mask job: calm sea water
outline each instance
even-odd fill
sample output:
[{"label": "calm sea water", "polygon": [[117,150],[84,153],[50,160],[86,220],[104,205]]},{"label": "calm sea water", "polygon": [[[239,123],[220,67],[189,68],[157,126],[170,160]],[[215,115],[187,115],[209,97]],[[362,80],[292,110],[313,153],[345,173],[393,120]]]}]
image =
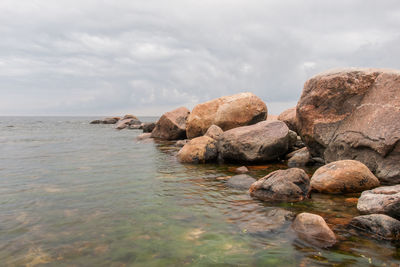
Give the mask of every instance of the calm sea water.
[{"label": "calm sea water", "polygon": [[[0,266],[7,266],[329,266],[333,265],[342,266],[397,266],[400,262],[400,246],[392,242],[378,241],[349,232],[343,225],[358,213],[350,197],[318,195],[314,194],[311,200],[295,204],[266,204],[250,198],[246,192],[228,188],[220,177],[232,175],[232,165],[185,165],[178,163],[175,157],[177,150],[172,143],[136,142],[134,138],[142,132],[134,130],[115,131],[112,125],[89,125],[89,120],[97,118],[71,117],[1,117],[0,122]],[[306,211],[322,215],[338,236],[340,242],[331,249],[321,249],[310,247],[296,239],[287,222],[280,227],[266,214],[276,209],[285,209],[296,213]],[[274,164],[251,167],[251,175],[257,178],[283,166]],[[254,222],[271,227],[271,231],[260,233],[251,232]],[[156,118],[142,118],[143,121],[154,121]]]}]

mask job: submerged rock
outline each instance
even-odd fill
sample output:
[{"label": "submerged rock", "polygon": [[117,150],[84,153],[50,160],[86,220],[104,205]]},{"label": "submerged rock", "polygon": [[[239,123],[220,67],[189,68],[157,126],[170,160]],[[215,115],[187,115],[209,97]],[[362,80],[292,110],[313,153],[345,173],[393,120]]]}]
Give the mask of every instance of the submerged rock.
[{"label": "submerged rock", "polygon": [[211,125],[205,134],[205,136],[208,136],[216,140],[219,140],[220,136],[223,134],[223,130],[219,127],[215,125]]},{"label": "submerged rock", "polygon": [[303,169],[296,168],[292,168],[285,170],[278,170],[271,173],[251,185],[250,190],[250,195],[264,201],[272,202],[279,201],[296,202],[301,201],[308,197],[310,189],[310,181],[308,176]]},{"label": "submerged rock", "polygon": [[295,132],[297,132],[297,126],[296,111],[296,107],[293,107],[284,111],[278,116],[278,120],[283,121],[287,125],[289,129]]},{"label": "submerged rock", "polygon": [[250,125],[264,120],[267,116],[267,107],[263,101],[252,93],[242,93],[229,96],[224,96],[195,106],[187,121],[187,138],[193,138],[199,136],[204,135],[211,125],[217,125],[224,131],[241,126]]},{"label": "submerged rock", "polygon": [[207,136],[201,136],[203,137],[198,137],[191,140],[186,144],[183,147],[178,153],[177,155],[180,162],[189,163],[204,163],[215,160],[217,157],[217,149],[215,140]]},{"label": "submerged rock", "polygon": [[143,132],[146,133],[151,133],[153,131],[155,127],[155,123],[151,122],[153,123],[144,123],[143,126]]},{"label": "submerged rock", "polygon": [[361,213],[366,214],[385,214],[390,216],[399,220],[400,218],[400,185],[393,186],[385,186],[376,188],[372,190],[364,191],[358,201],[357,208]]},{"label": "submerged rock", "polygon": [[343,193],[355,193],[374,188],[379,186],[379,181],[365,165],[360,162],[353,160],[344,160],[333,162],[319,168],[314,174],[311,179],[311,189],[323,193],[330,193],[334,194]]},{"label": "submerged rock", "polygon": [[283,209],[277,208],[269,211],[264,215],[255,217],[243,222],[239,224],[240,229],[244,232],[252,234],[261,234],[275,233],[279,232],[288,227],[295,217],[295,213]]},{"label": "submerged rock", "polygon": [[395,70],[353,68],[349,69],[334,70],[314,76],[305,83],[302,95],[297,105],[298,132],[309,149],[312,155],[324,158],[328,162],[347,159],[355,159],[365,164],[383,183],[396,184],[400,183],[400,169],[398,165],[400,157],[400,72]]},{"label": "submerged rock", "polygon": [[186,121],[190,112],[186,107],[181,107],[166,113],[160,118],[156,124],[154,129],[152,132],[152,137],[167,140],[177,140],[186,138]]},{"label": "submerged rock", "polygon": [[333,246],[336,242],[336,236],[326,223],[324,219],[320,216],[315,214],[307,213],[302,213],[297,216],[292,225],[292,229],[296,232],[299,238],[304,241],[318,247],[329,247]]},{"label": "submerged rock", "polygon": [[354,228],[359,231],[365,232],[379,239],[400,240],[400,221],[397,220],[389,216],[382,214],[372,214],[368,215],[358,216],[352,219],[352,220],[349,224],[349,226]]},{"label": "submerged rock", "polygon": [[246,162],[255,162],[275,160],[286,153],[288,149],[289,137],[289,130],[284,122],[278,121],[264,121],[253,125],[240,127],[226,131],[221,136],[218,143],[218,149],[221,158],[227,161]]},{"label": "submerged rock", "polygon": [[248,175],[244,174],[239,174],[241,175],[236,175],[231,177],[227,182],[226,185],[233,188],[244,190],[248,190],[253,183],[257,181],[256,179]]}]

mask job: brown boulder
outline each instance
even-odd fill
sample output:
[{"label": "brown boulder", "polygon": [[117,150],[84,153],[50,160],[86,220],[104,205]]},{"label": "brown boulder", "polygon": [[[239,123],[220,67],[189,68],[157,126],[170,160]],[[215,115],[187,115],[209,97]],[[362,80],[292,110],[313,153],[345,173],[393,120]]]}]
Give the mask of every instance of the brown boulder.
[{"label": "brown boulder", "polygon": [[[139,129],[141,122],[139,120],[132,118],[126,118],[118,121],[115,127],[115,128],[119,130],[124,129],[127,127],[132,125],[137,126],[137,129]],[[131,128],[134,129],[135,129],[135,127]]]},{"label": "brown boulder", "polygon": [[275,202],[285,201],[292,202],[296,202],[301,201],[308,197],[310,189],[310,181],[308,176],[303,169],[296,168],[293,168],[285,170],[277,170],[262,178],[256,182],[252,184],[249,191],[251,196],[255,197],[264,201]]},{"label": "brown boulder", "polygon": [[379,181],[365,165],[360,162],[352,160],[344,160],[333,162],[319,168],[313,175],[311,179],[311,189],[323,193],[330,193],[334,194],[345,193],[355,193],[374,188],[379,186]]},{"label": "brown boulder", "polygon": [[215,160],[217,157],[217,149],[215,140],[207,136],[201,136],[203,137],[198,137],[191,140],[186,144],[182,148],[178,153],[177,156],[180,162],[187,163],[204,163]]},{"label": "brown boulder", "polygon": [[318,247],[330,247],[336,243],[336,236],[326,223],[324,219],[320,216],[315,214],[307,213],[302,213],[297,216],[292,225],[292,229],[296,232],[299,238],[304,241]]},{"label": "brown boulder", "polygon": [[186,123],[188,116],[190,112],[186,107],[181,107],[164,114],[162,116],[157,122],[153,131],[152,132],[152,137],[167,140],[177,140],[186,138]]},{"label": "brown boulder", "polygon": [[393,184],[400,183],[400,169],[398,165],[400,157],[400,72],[395,70],[375,69],[345,69],[326,72],[313,77],[305,83],[302,95],[297,105],[298,132],[309,149],[312,155],[322,157],[328,162],[346,159],[355,159],[364,163],[382,182]]},{"label": "brown boulder", "polygon": [[366,214],[386,214],[396,219],[400,219],[400,185],[396,185],[394,186],[385,186],[376,188],[372,190],[364,191],[358,201],[357,208],[361,213]]},{"label": "brown boulder", "polygon": [[267,107],[263,101],[252,93],[241,93],[234,95],[221,97],[195,106],[187,121],[187,137],[191,138],[204,135],[211,125],[217,125],[224,131],[238,127],[257,123],[264,120],[267,116]]},{"label": "brown boulder", "polygon": [[136,116],[130,114],[126,114],[122,119],[122,120],[126,119],[130,119],[139,120]]},{"label": "brown boulder", "polygon": [[297,132],[297,126],[296,111],[296,107],[293,107],[284,111],[279,115],[277,119],[286,123],[286,124],[290,130]]},{"label": "brown boulder", "polygon": [[256,162],[274,160],[286,153],[288,149],[289,137],[289,130],[284,122],[278,121],[264,121],[253,125],[240,127],[226,131],[220,137],[218,144],[218,150],[221,159],[228,161],[243,162]]},{"label": "brown boulder", "polygon": [[223,131],[220,127],[215,125],[211,125],[207,131],[205,135],[206,136],[208,136],[216,140],[218,140],[223,133]]}]

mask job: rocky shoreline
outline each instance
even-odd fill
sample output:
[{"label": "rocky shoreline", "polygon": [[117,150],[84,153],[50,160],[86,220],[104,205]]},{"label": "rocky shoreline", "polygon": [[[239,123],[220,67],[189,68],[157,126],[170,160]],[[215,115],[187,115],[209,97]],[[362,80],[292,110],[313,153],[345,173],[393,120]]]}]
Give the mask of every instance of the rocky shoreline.
[{"label": "rocky shoreline", "polygon": [[[232,163],[243,165],[270,162],[287,162],[289,169],[277,170],[258,180],[245,174],[249,171],[244,166],[237,169],[238,175],[229,178],[227,184],[232,187],[247,190],[252,197],[265,202],[299,202],[311,197],[314,192],[325,194],[339,194],[362,193],[356,204],[360,214],[351,220],[347,227],[383,240],[400,240],[400,72],[395,70],[375,69],[341,69],[318,74],[306,82],[297,106],[283,112],[276,118],[270,119],[267,106],[261,99],[251,93],[244,93],[223,97],[199,104],[191,111],[184,107],[167,112],[155,123],[142,124],[134,115],[127,115],[122,118],[115,117],[92,121],[91,124],[116,124],[116,129],[143,129],[143,134],[137,138],[141,141],[155,139],[176,141],[176,145],[181,147],[176,156],[181,163],[202,164],[211,162]],[[290,216],[293,220],[291,228],[297,235],[299,239],[313,246],[328,247],[333,246],[337,241],[335,234],[322,217],[315,214],[301,213],[296,216]],[[311,177],[300,168],[307,165],[314,165],[317,169]]]}]

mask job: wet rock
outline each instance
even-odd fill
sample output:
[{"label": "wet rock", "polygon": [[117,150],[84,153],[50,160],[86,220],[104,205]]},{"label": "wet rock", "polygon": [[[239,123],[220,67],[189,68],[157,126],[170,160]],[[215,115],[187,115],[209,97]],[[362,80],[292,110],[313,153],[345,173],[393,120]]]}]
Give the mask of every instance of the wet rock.
[{"label": "wet rock", "polygon": [[352,220],[349,224],[349,226],[354,228],[359,231],[364,232],[375,237],[379,239],[400,240],[400,221],[397,220],[389,216],[382,214],[373,214],[369,215],[358,216],[352,219]]},{"label": "wet rock", "polygon": [[314,174],[311,179],[311,189],[323,193],[330,193],[334,194],[345,193],[355,193],[374,188],[379,186],[379,181],[365,165],[358,161],[352,160],[344,160],[333,162],[319,168]]},{"label": "wet rock", "polygon": [[285,154],[288,150],[289,136],[289,130],[284,122],[278,121],[264,121],[253,125],[240,127],[226,131],[222,134],[218,143],[218,150],[220,154],[220,158],[227,161],[244,162],[256,162],[274,160]]},{"label": "wet rock", "polygon": [[256,179],[248,175],[244,174],[239,174],[241,175],[236,175],[231,177],[227,182],[226,185],[233,188],[238,189],[244,190],[248,190],[253,183],[256,182]]},{"label": "wet rock", "polygon": [[142,134],[136,137],[138,138],[135,138],[139,141],[146,140],[146,139],[150,139],[151,137],[151,133],[144,133]]},{"label": "wet rock", "polygon": [[190,112],[186,107],[181,107],[166,113],[160,118],[156,124],[154,129],[152,132],[152,137],[167,140],[177,140],[186,138],[186,121]]},{"label": "wet rock", "polygon": [[91,124],[101,124],[102,122],[102,120],[94,120],[89,123]]},{"label": "wet rock", "polygon": [[289,129],[295,132],[297,132],[297,126],[296,111],[296,107],[293,107],[284,111],[278,116],[278,120],[283,121],[287,125]]},{"label": "wet rock", "polygon": [[253,234],[258,234],[279,233],[284,229],[288,227],[295,217],[294,213],[280,208],[276,208],[269,211],[264,215],[258,216],[256,217],[240,223],[239,226],[242,232]]},{"label": "wet rock", "polygon": [[285,170],[278,170],[271,173],[263,178],[252,184],[250,188],[250,195],[264,201],[273,202],[279,201],[296,202],[301,201],[308,197],[310,189],[310,181],[308,176],[303,169],[296,168],[293,168]]},{"label": "wet rock", "polygon": [[307,148],[305,147],[290,153],[291,154],[288,161],[288,165],[289,167],[293,167],[306,166],[310,161],[310,154]]},{"label": "wet rock", "polygon": [[224,96],[195,106],[191,114],[189,115],[187,123],[187,137],[192,138],[204,135],[211,125],[217,125],[224,131],[238,127],[257,123],[264,120],[267,116],[267,108],[264,102],[252,93],[241,93],[230,96]]},{"label": "wet rock", "polygon": [[146,133],[151,133],[153,131],[155,127],[155,123],[151,122],[153,123],[144,123],[143,126],[143,132]]},{"label": "wet rock", "polygon": [[223,130],[219,127],[215,125],[211,125],[207,131],[205,135],[206,136],[208,136],[216,140],[219,140],[220,136],[223,134]]},{"label": "wet rock", "polygon": [[315,214],[307,213],[302,213],[297,216],[292,225],[292,229],[296,232],[299,238],[304,241],[318,247],[329,247],[333,246],[336,242],[336,236],[326,223],[324,219],[320,216]]},{"label": "wet rock", "polygon": [[182,147],[187,144],[190,140],[189,139],[185,139],[183,140],[179,140],[174,144],[178,147]]},{"label": "wet rock", "polygon": [[241,174],[248,173],[249,171],[247,167],[246,166],[242,166],[240,167],[235,169],[235,172]]},{"label": "wet rock", "polygon": [[361,213],[366,214],[385,214],[397,219],[400,220],[400,185],[396,185],[394,186],[385,186],[376,188],[372,190],[364,191],[358,201],[357,208]]},{"label": "wet rock", "polygon": [[308,80],[305,84],[302,95],[297,105],[298,132],[309,149],[312,156],[322,157],[328,162],[346,159],[355,159],[365,164],[383,183],[394,184],[400,183],[400,169],[398,165],[400,157],[400,72],[395,70],[377,69],[352,69],[334,70],[317,75]]},{"label": "wet rock", "polygon": [[191,140],[186,144],[183,147],[178,153],[178,158],[180,162],[187,163],[204,163],[216,160],[217,156],[217,148],[215,140],[207,136],[201,136],[203,137],[198,137]]}]

